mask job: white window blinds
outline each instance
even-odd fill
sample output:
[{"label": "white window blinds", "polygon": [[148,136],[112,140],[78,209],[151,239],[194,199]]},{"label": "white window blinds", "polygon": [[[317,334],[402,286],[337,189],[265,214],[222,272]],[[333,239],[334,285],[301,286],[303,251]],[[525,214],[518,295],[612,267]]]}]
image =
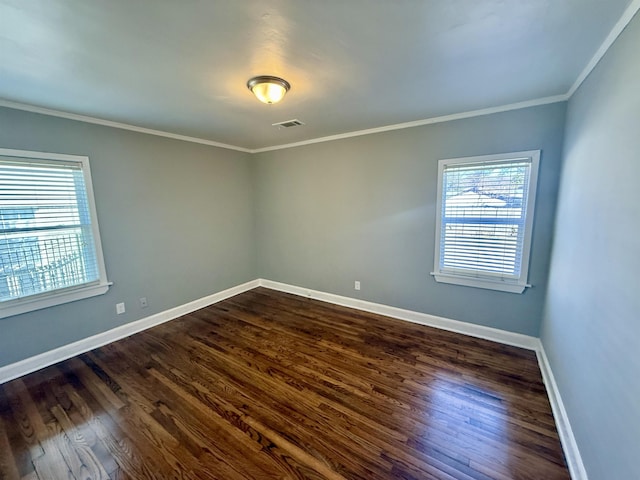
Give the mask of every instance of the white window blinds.
[{"label": "white window blinds", "polygon": [[[66,155],[64,160],[51,158],[36,158],[2,155],[0,159],[0,304],[12,304],[16,301],[81,287],[106,283],[100,249],[96,242],[97,225],[94,220],[94,212],[87,186],[88,164],[84,156],[75,161]],[[61,157],[50,153],[50,157]]]},{"label": "white window blinds", "polygon": [[[446,160],[440,161],[438,210],[439,214],[438,230],[436,234],[436,261],[434,274],[437,280],[446,281],[456,277],[466,277],[465,285],[492,288],[491,284],[519,285],[525,289],[533,207],[532,203],[539,152],[521,152],[516,154]],[[507,285],[506,291],[518,290]],[[462,283],[455,280],[447,283]],[[487,283],[480,285],[478,281]]]}]

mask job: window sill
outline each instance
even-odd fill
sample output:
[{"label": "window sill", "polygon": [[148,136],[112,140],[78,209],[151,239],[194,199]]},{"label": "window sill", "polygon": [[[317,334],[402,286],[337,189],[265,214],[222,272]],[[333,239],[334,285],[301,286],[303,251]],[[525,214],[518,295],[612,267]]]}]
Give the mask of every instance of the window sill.
[{"label": "window sill", "polygon": [[459,285],[478,288],[488,289],[512,293],[520,294],[524,292],[525,288],[530,288],[532,285],[517,283],[510,283],[503,281],[457,275],[446,274],[431,272],[437,282]]},{"label": "window sill", "polygon": [[103,294],[107,292],[112,282],[95,284],[62,290],[25,298],[8,301],[0,305],[0,318],[4,318],[46,308]]}]

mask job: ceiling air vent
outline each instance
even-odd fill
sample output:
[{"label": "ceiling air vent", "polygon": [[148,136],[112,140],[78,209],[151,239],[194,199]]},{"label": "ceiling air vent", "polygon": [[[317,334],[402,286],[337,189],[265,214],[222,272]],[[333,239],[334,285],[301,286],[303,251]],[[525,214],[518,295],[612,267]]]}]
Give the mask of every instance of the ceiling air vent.
[{"label": "ceiling air vent", "polygon": [[303,122],[297,119],[291,119],[293,120],[289,120],[272,124],[272,126],[280,128],[290,128],[305,125]]}]

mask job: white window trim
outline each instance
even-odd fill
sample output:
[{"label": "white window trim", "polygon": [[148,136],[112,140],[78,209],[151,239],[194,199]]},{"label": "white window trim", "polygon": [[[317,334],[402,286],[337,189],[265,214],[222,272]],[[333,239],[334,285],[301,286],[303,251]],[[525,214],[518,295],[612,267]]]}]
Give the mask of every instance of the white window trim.
[{"label": "white window trim", "polygon": [[112,283],[107,281],[106,272],[95,204],[89,160],[88,156],[82,156],[52,153],[30,151],[0,148],[0,156],[51,160],[58,161],[68,161],[82,164],[82,168],[87,196],[93,236],[95,245],[96,259],[99,275],[99,279],[95,282],[75,287],[66,288],[14,300],[7,301],[0,304],[0,318],[4,318],[95,296],[105,294]]},{"label": "white window trim", "polygon": [[[527,284],[536,196],[537,183],[540,155],[540,150],[532,150],[499,154],[457,158],[440,160],[438,166],[438,175],[436,213],[435,244],[434,253],[434,270],[431,274],[437,282],[487,289],[519,294],[532,285]],[[441,272],[439,266],[441,242],[443,173],[446,165],[470,163],[496,163],[518,159],[527,159],[531,160],[530,182],[528,191],[527,208],[525,214],[525,230],[522,255],[521,273],[519,279],[508,279],[490,275],[474,274],[468,275],[450,272]]]}]

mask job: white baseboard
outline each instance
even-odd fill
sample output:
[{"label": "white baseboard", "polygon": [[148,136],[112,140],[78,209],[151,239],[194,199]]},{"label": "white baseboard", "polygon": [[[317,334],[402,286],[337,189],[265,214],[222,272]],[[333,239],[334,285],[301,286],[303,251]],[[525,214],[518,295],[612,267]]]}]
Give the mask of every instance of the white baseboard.
[{"label": "white baseboard", "polygon": [[263,279],[257,279],[188,303],[52,350],[0,368],[0,384],[11,380],[155,326],[166,322],[260,286],[271,289],[394,318],[535,351],[551,405],[558,432],[563,448],[572,480],[589,480],[559,391],[544,349],[539,338],[446,318],[319,291]]},{"label": "white baseboard", "polygon": [[275,290],[315,299],[339,305],[445,330],[502,343],[535,351],[543,379],[551,405],[554,418],[569,470],[572,480],[589,480],[559,391],[545,352],[541,342],[539,338],[488,327],[389,306],[323,292],[264,279],[259,279],[260,286]]},{"label": "white baseboard", "polygon": [[259,286],[259,280],[254,280],[170,309],[89,337],[54,349],[0,368],[0,384],[4,383],[27,374],[91,350],[174,319],[252,289]]},{"label": "white baseboard", "polygon": [[536,352],[540,369],[552,409],[555,422],[572,480],[588,480],[587,473],[574,435],[556,381],[545,351],[541,341],[538,338],[538,346]]},{"label": "white baseboard", "polygon": [[538,338],[485,326],[479,325],[385,305],[300,287],[264,279],[260,279],[260,286],[267,288],[323,301],[355,309],[387,316],[406,321],[484,339],[536,351],[540,342]]}]

